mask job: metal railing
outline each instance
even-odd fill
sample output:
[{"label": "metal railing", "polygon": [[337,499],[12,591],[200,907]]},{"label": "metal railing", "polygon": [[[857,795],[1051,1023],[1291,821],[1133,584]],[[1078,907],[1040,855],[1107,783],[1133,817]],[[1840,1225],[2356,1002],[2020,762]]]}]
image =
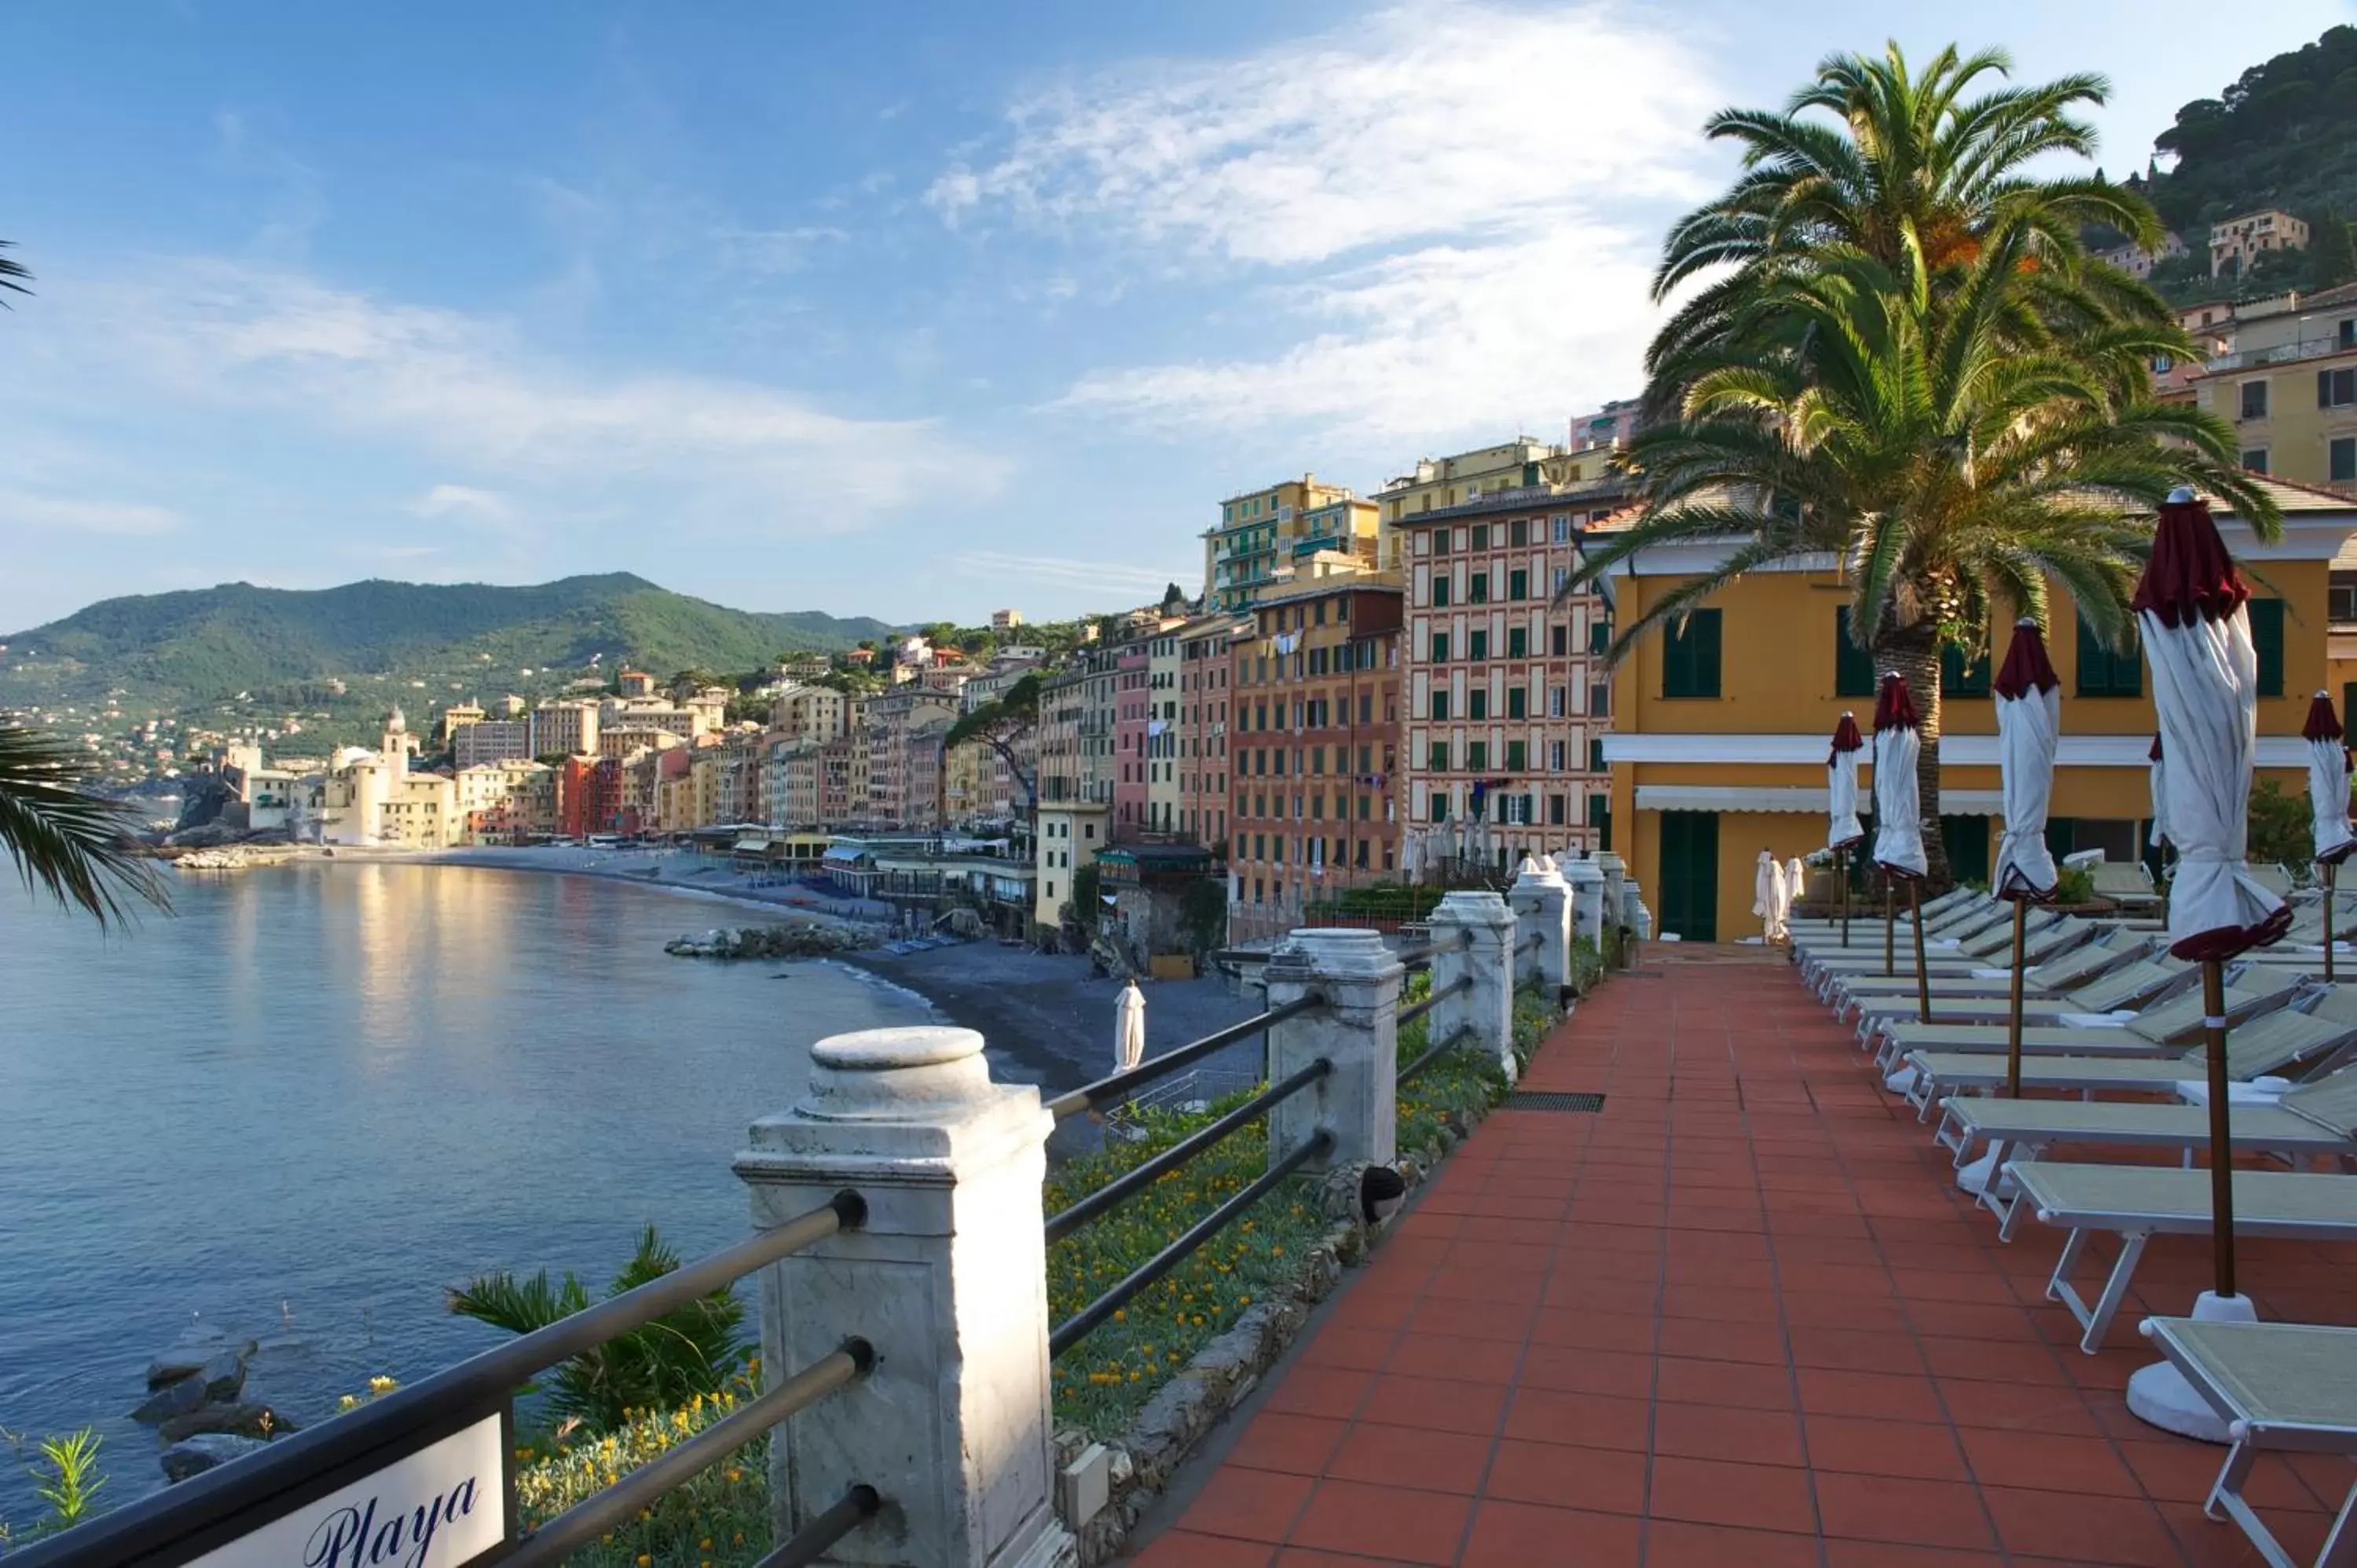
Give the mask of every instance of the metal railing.
[{"label": "metal railing", "polygon": [[1395,959],[1405,968],[1412,970],[1426,967],[1437,954],[1469,947],[1471,939],[1470,931],[1461,931],[1453,937],[1439,937],[1420,944],[1404,948],[1394,954]]},{"label": "metal railing", "polygon": [[[1394,1077],[1395,1083],[1405,1083],[1415,1078],[1455,1047],[1466,1035],[1475,1032],[1469,1022],[1438,1041],[1430,1043],[1427,1049],[1396,1070]],[[1438,988],[1420,1002],[1402,1010],[1398,1015],[1397,1026],[1403,1028],[1430,1014],[1445,998],[1471,991],[1475,983],[1473,975],[1465,974],[1448,986]]]},{"label": "metal railing", "polygon": [[1125,1100],[1141,1088],[1222,1048],[1264,1032],[1270,1026],[1323,1006],[1325,999],[1313,993],[1225,1027],[1201,1038],[1048,1101],[1045,1107],[1059,1121],[1088,1112],[1106,1109]]},{"label": "metal railing", "polygon": [[[466,1562],[508,1565],[547,1565],[631,1519],[637,1512],[791,1416],[864,1376],[875,1359],[872,1347],[857,1337],[655,1460],[528,1533],[519,1535],[513,1497],[513,1400],[532,1376],[696,1302],[754,1272],[866,1220],[866,1201],[846,1190],[816,1209],[307,1430],[9,1555],[9,1568],[166,1568],[235,1542],[431,1446],[497,1420],[504,1527],[500,1545]],[[841,1520],[838,1503],[763,1563],[808,1563],[879,1505],[870,1490],[863,1510]]]}]

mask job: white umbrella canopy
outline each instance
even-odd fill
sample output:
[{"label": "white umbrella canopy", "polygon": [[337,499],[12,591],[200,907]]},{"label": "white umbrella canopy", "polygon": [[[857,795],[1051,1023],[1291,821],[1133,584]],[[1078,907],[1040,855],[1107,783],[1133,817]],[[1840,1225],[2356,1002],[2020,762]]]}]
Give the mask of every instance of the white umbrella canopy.
[{"label": "white umbrella canopy", "polygon": [[1894,671],[1883,675],[1875,714],[1873,789],[1877,821],[1873,855],[1876,863],[1894,876],[1915,880],[1927,875],[1928,864],[1922,837],[1917,765],[1921,754],[1920,720],[1904,677]]},{"label": "white umbrella canopy", "polygon": [[2163,843],[2172,843],[2167,829],[2167,788],[2162,741],[2159,734],[2156,732],[2148,756],[2148,770],[2152,816],[2149,838],[2156,847]]},{"label": "white umbrella canopy", "polygon": [[1422,877],[1423,834],[1412,829],[1403,834],[1400,850],[1399,865],[1404,881],[1412,886],[1420,884]]},{"label": "white umbrella canopy", "polygon": [[2020,620],[1994,687],[2005,823],[1991,883],[1998,897],[2042,903],[2052,897],[2059,883],[2058,871],[2044,836],[2050,812],[2061,713],[2060,683],[2034,620]]},{"label": "white umbrella canopy", "polygon": [[1784,867],[1787,916],[1789,921],[1792,909],[1797,907],[1803,897],[1806,886],[1806,870],[1803,861],[1798,857],[1792,857]]},{"label": "white umbrella canopy", "polygon": [[1828,762],[1829,777],[1829,822],[1827,848],[1843,851],[1862,841],[1866,833],[1858,814],[1858,767],[1865,742],[1851,714],[1844,712],[1834,734]]},{"label": "white umbrella canopy", "polygon": [[1137,1067],[1144,1058],[1146,1040],[1145,1018],[1146,1002],[1134,980],[1125,983],[1116,1001],[1114,1057],[1116,1072]]},{"label": "white umbrella canopy", "polygon": [[1751,912],[1763,921],[1763,940],[1772,943],[1783,938],[1785,925],[1786,902],[1781,865],[1769,849],[1760,851],[1755,875],[1755,900]]},{"label": "white umbrella canopy", "polygon": [[2350,762],[2342,728],[2326,692],[2316,693],[2301,735],[2309,748],[2308,774],[2313,821],[2314,857],[2319,865],[2337,866],[2357,850],[2357,833],[2352,833],[2350,811]]}]

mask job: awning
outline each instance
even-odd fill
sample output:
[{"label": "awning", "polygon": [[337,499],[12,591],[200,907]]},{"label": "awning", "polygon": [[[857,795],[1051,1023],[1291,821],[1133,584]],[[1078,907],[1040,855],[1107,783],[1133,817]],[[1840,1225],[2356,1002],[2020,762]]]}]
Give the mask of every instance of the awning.
[{"label": "awning", "polygon": [[[1814,787],[1753,787],[1640,784],[1635,792],[1637,810],[1753,813],[1795,813],[1824,815],[1831,806],[1828,789]],[[1943,789],[1940,797],[1943,815],[2002,815],[2002,790]]]},{"label": "awning", "polygon": [[734,853],[739,854],[765,855],[770,846],[770,841],[765,837],[741,837],[735,842]]}]

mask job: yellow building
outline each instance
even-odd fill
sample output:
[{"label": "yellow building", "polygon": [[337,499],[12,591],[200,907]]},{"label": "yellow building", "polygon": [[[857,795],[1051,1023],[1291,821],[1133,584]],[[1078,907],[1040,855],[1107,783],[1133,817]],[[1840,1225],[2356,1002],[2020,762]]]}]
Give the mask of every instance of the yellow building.
[{"label": "yellow building", "polygon": [[[1787,860],[1824,847],[1828,739],[1845,710],[1869,729],[1877,671],[1846,639],[1847,592],[1830,557],[1757,571],[1716,595],[1674,633],[1660,631],[1637,644],[1614,675],[1614,731],[1602,744],[1611,772],[1613,844],[1641,885],[1658,929],[1691,940],[1729,940],[1758,931],[1749,909],[1759,850]],[[2049,837],[2062,851],[2101,848],[2115,861],[2146,853],[2149,813],[2148,751],[2156,723],[2141,654],[2115,654],[2081,627],[2066,596],[2056,591],[2048,643],[2062,688],[2064,711]],[[2305,745],[2298,737],[2311,693],[2343,673],[2328,652],[2328,588],[2335,557],[2357,531],[2357,501],[2277,484],[2286,525],[2278,542],[2262,546],[2236,519],[2218,516],[2229,547],[2253,568],[2253,632],[2260,651],[2259,766],[2289,794],[2305,793]],[[1957,878],[1986,880],[2002,806],[1987,661],[1950,655],[1944,683],[1941,739],[1943,837]],[[1645,552],[1606,577],[1607,596],[1624,622],[1723,557],[1727,545],[1699,542]]]},{"label": "yellow building", "polygon": [[1039,806],[1035,859],[1037,875],[1033,884],[1035,929],[1045,933],[1058,929],[1060,908],[1073,898],[1074,875],[1081,867],[1094,864],[1097,852],[1109,844],[1110,805],[1104,801],[1043,800]]},{"label": "yellow building", "polygon": [[2304,295],[2288,294],[2235,306],[2231,321],[2231,343],[2200,367],[2191,382],[2199,405],[2233,424],[2244,467],[2294,483],[2346,487],[2357,496],[2357,284]]},{"label": "yellow building", "polygon": [[1241,609],[1250,604],[1255,592],[1291,565],[1297,554],[1308,555],[1321,548],[1368,555],[1371,565],[1382,552],[1380,514],[1372,502],[1359,499],[1350,489],[1317,482],[1312,473],[1290,480],[1223,500],[1220,523],[1204,532],[1206,608]]},{"label": "yellow building", "polygon": [[2212,226],[2209,236],[2210,273],[2212,277],[2230,272],[2239,276],[2264,252],[2283,250],[2304,250],[2309,242],[2309,226],[2298,217],[2279,209],[2264,209],[2229,219]]},{"label": "yellow building", "polygon": [[1609,472],[1615,448],[1602,445],[1574,449],[1521,435],[1511,442],[1435,459],[1420,459],[1412,472],[1393,479],[1374,499],[1386,529],[1426,512],[1464,505],[1503,493],[1566,487],[1604,478]]}]

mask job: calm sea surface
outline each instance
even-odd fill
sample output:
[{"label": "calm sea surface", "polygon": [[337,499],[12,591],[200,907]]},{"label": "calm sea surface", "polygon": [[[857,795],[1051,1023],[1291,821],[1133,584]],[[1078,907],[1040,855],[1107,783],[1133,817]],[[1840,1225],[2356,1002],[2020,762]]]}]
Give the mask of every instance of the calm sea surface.
[{"label": "calm sea surface", "polygon": [[[831,1032],[923,1020],[922,1003],[823,963],[716,965],[666,957],[662,941],[722,918],[697,901],[592,879],[459,868],[347,864],[187,876],[176,884],[176,914],[109,937],[0,886],[0,1428],[25,1434],[97,1426],[113,1503],[161,1485],[153,1436],[124,1417],[144,1395],[144,1367],[196,1316],[239,1337],[270,1339],[249,1390],[304,1422],[380,1372],[413,1380],[503,1337],[443,1310],[442,1288],[480,1270],[576,1270],[598,1294],[649,1221],[690,1257],[743,1235],[747,1201],[728,1165],[752,1118],[789,1107],[802,1085],[808,1042]],[[30,1522],[30,1487],[0,1449],[0,1519]]]}]

